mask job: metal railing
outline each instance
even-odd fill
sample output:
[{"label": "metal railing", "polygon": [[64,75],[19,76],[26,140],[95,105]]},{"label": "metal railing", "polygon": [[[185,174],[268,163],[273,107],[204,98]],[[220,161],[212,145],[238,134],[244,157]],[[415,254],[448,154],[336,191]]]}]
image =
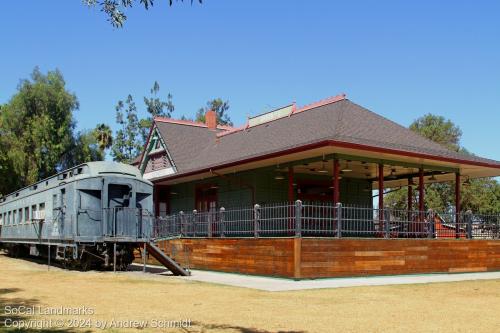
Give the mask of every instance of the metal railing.
[{"label": "metal railing", "polygon": [[104,235],[108,237],[139,239],[150,239],[154,217],[147,210],[135,208],[116,207],[114,208],[103,208],[104,224]]},{"label": "metal railing", "polygon": [[384,208],[385,209],[337,205],[329,203],[303,203],[299,200],[293,203],[268,204],[236,209],[220,209],[207,212],[182,212],[154,219],[152,237],[158,239],[178,237],[331,237],[342,238],[346,237],[399,238],[429,238],[433,239],[448,238],[489,239],[500,239],[500,215],[488,215],[474,214],[470,211],[458,213],[451,212],[439,213],[432,211],[413,211]]}]

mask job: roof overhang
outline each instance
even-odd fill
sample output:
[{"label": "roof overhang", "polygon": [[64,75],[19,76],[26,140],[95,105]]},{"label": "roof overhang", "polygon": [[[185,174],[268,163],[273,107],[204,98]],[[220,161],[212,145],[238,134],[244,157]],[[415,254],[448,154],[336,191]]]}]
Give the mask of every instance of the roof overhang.
[{"label": "roof overhang", "polygon": [[[217,165],[210,166],[202,169],[183,172],[160,179],[155,180],[155,184],[173,184],[212,177],[216,174],[223,174],[234,173],[279,164],[283,166],[287,165],[294,165],[294,162],[310,159],[320,159],[324,158],[331,159],[335,154],[341,159],[353,159],[357,158],[374,163],[380,163],[390,165],[405,165],[428,170],[442,170],[448,173],[435,177],[440,181],[450,181],[455,179],[454,173],[458,172],[462,175],[471,178],[495,177],[500,175],[500,163],[466,160],[406,151],[351,143],[333,140],[324,140],[300,146],[250,157],[235,161],[230,161]],[[402,186],[406,180],[385,181],[387,186]]]}]

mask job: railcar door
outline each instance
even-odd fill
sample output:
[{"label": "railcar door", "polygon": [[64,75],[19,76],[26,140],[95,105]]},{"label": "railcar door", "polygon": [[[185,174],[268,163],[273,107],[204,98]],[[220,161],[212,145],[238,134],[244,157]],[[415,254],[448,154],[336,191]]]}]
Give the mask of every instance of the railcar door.
[{"label": "railcar door", "polygon": [[63,233],[65,217],[65,189],[61,189],[59,193],[54,193],[52,203],[52,230],[51,234],[53,237],[60,238]]},{"label": "railcar door", "polygon": [[102,213],[101,190],[91,189],[80,189],[78,195],[77,231],[77,236],[91,240],[102,236]]},{"label": "railcar door", "polygon": [[132,186],[128,184],[108,184],[108,208],[107,212],[108,230],[108,235],[116,237],[137,237],[137,226],[138,220],[137,211],[135,208]]}]

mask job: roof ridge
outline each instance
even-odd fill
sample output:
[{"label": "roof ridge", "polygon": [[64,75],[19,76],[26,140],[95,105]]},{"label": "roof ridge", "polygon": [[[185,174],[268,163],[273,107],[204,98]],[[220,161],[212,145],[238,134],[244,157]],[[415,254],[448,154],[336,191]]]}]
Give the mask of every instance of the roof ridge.
[{"label": "roof ridge", "polygon": [[[323,106],[337,102],[348,99],[345,93],[340,94],[336,95],[305,105],[297,109],[295,101],[284,107],[293,106],[293,111],[286,117],[280,118],[253,126],[252,127],[260,126],[266,124],[270,122],[277,121],[290,117],[295,114],[305,111]],[[228,135],[243,131],[249,127],[249,123],[248,118],[246,124],[239,127],[228,129],[227,132],[218,133],[217,136],[219,138]],[[272,112],[274,111],[270,111],[265,113],[259,114],[261,115]]]},{"label": "roof ridge", "polygon": [[[153,121],[157,121],[165,123],[170,123],[174,124],[192,126],[197,127],[208,128],[208,127],[205,123],[188,120],[177,119],[166,117],[155,116]],[[226,131],[230,131],[235,129],[234,127],[226,125],[217,125],[217,129],[225,130]]]},{"label": "roof ridge", "polygon": [[305,105],[300,108],[295,110],[292,114],[294,114],[298,113],[312,109],[330,104],[347,99],[347,95],[344,93],[341,94],[333,96]]}]

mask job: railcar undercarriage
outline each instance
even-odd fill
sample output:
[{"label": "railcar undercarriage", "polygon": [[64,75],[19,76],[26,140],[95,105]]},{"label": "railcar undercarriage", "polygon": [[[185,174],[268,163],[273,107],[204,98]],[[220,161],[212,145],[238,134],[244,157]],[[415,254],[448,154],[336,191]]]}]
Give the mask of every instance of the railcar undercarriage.
[{"label": "railcar undercarriage", "polygon": [[[134,249],[138,246],[134,243],[109,243],[78,244],[69,243],[65,244],[49,244],[9,243],[4,243],[0,245],[11,257],[30,257],[47,258],[61,264],[65,268],[76,269],[85,271],[93,269],[98,270],[109,270],[114,268],[118,271],[125,271],[134,259]],[[116,247],[116,255],[115,252],[115,245]]]}]

